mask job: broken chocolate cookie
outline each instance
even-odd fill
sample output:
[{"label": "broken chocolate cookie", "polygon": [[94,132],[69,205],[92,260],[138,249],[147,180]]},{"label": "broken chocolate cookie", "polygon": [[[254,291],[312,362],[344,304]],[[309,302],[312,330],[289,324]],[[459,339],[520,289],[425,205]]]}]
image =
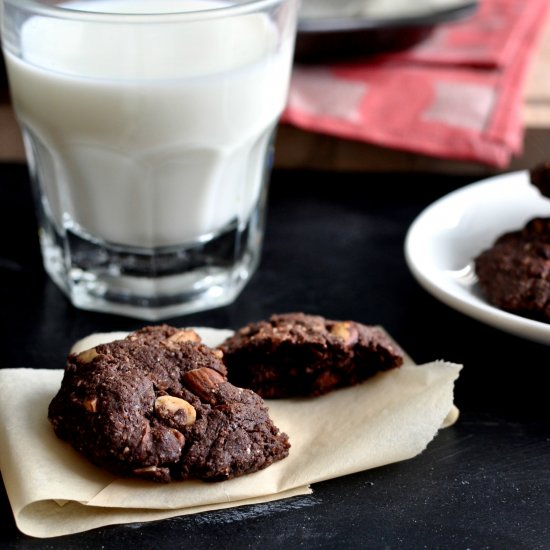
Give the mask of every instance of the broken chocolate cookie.
[{"label": "broken chocolate cookie", "polygon": [[298,396],[315,396],[327,393],[337,388],[358,384],[379,372],[401,366],[403,362],[403,351],[378,327],[365,325],[352,321],[336,321],[302,313],[272,315],[268,320],[252,323],[242,328],[220,345],[230,381],[237,385],[249,388],[265,398],[280,398]]},{"label": "broken chocolate cookie", "polygon": [[288,437],[273,424],[263,400],[252,391],[236,387],[228,382],[221,352],[205,346],[195,332],[162,325],[141,329],[125,338],[69,356],[60,390],[50,404],[48,414],[56,434],[96,464],[122,476],[135,476],[161,482],[177,479],[196,478],[213,481],[224,480],[262,469],[287,456],[289,451]]},{"label": "broken chocolate cookie", "polygon": [[533,167],[529,172],[529,177],[530,183],[536,187],[541,194],[545,197],[550,197],[550,162],[546,161],[547,162],[542,162]]},{"label": "broken chocolate cookie", "polygon": [[501,309],[526,317],[550,323],[550,218],[534,218],[520,230],[512,231],[499,236],[492,246],[481,252],[474,260],[475,270],[480,288],[488,301]]}]

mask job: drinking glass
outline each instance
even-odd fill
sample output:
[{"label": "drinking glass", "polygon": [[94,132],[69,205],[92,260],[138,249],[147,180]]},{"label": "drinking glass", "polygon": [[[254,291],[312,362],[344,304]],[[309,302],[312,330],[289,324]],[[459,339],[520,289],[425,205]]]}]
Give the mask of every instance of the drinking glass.
[{"label": "drinking glass", "polygon": [[2,41],[13,105],[21,128],[35,196],[44,269],[77,307],[154,320],[231,304],[253,274],[261,256],[266,200],[275,129],[286,101],[294,47],[298,2],[294,0],[4,0]]}]

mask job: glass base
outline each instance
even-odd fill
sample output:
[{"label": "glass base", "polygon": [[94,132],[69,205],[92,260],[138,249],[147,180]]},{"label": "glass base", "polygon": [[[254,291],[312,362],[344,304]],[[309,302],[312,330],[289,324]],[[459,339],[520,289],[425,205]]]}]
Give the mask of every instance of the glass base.
[{"label": "glass base", "polygon": [[41,243],[45,269],[53,280],[70,299],[75,306],[83,309],[124,315],[150,321],[154,321],[227,305],[234,301],[254,272],[259,262],[263,230],[262,205],[258,205],[245,225],[235,221],[214,234],[203,235],[194,241],[178,247],[148,248],[123,247],[100,241],[66,223],[64,236],[59,235],[51,224],[42,224]]}]

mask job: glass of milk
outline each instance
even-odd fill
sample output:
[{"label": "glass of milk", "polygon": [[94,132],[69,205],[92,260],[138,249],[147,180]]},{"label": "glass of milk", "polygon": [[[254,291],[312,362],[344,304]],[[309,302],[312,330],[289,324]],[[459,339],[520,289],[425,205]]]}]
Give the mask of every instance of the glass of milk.
[{"label": "glass of milk", "polygon": [[4,0],[2,39],[12,99],[22,131],[35,195],[45,270],[77,307],[155,320],[226,305],[234,300],[258,266],[263,238],[264,215],[274,131],[286,101],[293,53],[298,4],[295,0]]}]

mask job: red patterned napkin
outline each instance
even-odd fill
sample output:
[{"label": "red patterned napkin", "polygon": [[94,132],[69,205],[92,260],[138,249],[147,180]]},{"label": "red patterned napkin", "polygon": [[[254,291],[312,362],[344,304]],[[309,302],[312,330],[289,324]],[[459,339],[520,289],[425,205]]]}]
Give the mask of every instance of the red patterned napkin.
[{"label": "red patterned napkin", "polygon": [[427,40],[404,52],[370,57],[357,61],[326,66],[294,66],[288,104],[282,121],[304,129],[396,149],[443,158],[476,162],[502,168],[508,164],[512,156],[521,152],[523,140],[522,95],[526,73],[537,45],[548,7],[548,0],[481,0],[477,12],[464,22],[440,25]]}]

